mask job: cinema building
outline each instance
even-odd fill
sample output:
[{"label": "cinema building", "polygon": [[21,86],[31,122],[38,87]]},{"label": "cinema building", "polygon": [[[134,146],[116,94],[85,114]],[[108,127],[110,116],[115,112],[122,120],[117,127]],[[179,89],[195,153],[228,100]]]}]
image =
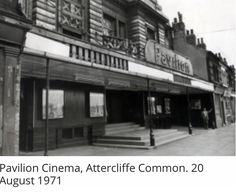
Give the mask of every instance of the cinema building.
[{"label": "cinema building", "polygon": [[201,111],[205,106],[208,110],[214,106],[212,95],[214,88],[214,84],[203,78],[196,76],[196,64],[191,62],[189,58],[180,52],[174,51],[173,40],[177,33],[170,27],[168,18],[164,14],[161,7],[156,1],[150,0],[146,1],[126,0],[88,0],[20,0],[22,9],[27,18],[32,20],[33,24],[32,29],[27,32],[23,52],[20,59],[21,69],[20,112],[19,142],[21,151],[33,151],[42,150],[45,145],[45,123],[48,127],[47,135],[48,143],[48,148],[55,148],[93,143],[99,143],[99,139],[109,134],[115,133],[122,126],[126,128],[128,132],[137,127],[149,133],[150,124],[155,132],[181,127],[186,129],[187,134],[191,133],[191,127],[201,127]]}]

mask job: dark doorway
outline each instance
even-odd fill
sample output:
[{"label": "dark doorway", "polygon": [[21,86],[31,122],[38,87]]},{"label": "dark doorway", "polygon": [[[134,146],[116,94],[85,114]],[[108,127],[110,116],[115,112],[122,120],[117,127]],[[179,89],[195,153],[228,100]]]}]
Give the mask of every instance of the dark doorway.
[{"label": "dark doorway", "polygon": [[107,122],[110,123],[134,122],[141,124],[143,124],[144,120],[143,115],[143,101],[142,103],[143,97],[142,92],[134,91],[126,91],[108,90],[106,94],[107,115]]},{"label": "dark doorway", "polygon": [[187,100],[187,96],[185,95],[173,95],[172,98],[171,108],[172,110],[172,124],[174,125],[183,126],[187,126],[188,124],[188,111],[187,106],[188,108]]},{"label": "dark doorway", "polygon": [[32,107],[33,101],[33,96],[32,92],[34,87],[34,82],[30,79],[22,79],[21,82],[20,104],[20,134],[19,147],[21,151],[32,151],[33,145],[32,147],[33,133],[32,129],[30,129],[30,125],[32,125],[33,117],[33,113],[29,113],[29,112],[33,112],[33,105]]}]

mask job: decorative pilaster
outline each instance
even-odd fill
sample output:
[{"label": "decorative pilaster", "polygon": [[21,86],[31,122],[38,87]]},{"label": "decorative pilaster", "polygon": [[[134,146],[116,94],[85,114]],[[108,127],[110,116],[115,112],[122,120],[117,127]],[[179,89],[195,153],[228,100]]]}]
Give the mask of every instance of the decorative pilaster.
[{"label": "decorative pilaster", "polygon": [[19,2],[20,1],[16,0],[6,1],[0,1],[0,29],[5,29],[0,31],[0,40],[1,38],[0,47],[0,128],[1,130],[0,135],[1,139],[0,154],[7,156],[19,154],[19,122],[20,100],[20,81],[21,77],[20,70],[20,54],[23,49],[24,43],[26,37],[26,33],[31,29],[32,22],[22,15],[19,11]]},{"label": "decorative pilaster", "polygon": [[141,16],[137,15],[136,15],[132,17],[131,18],[129,21],[129,36],[132,41],[135,45],[137,45],[138,50],[138,54],[141,59],[145,58],[144,53],[146,42],[146,31],[145,22],[144,20]]},{"label": "decorative pilaster", "polygon": [[102,0],[90,0],[89,3],[89,25],[90,23],[89,29],[90,39],[91,43],[98,44],[102,45],[103,41],[102,37],[103,35],[103,17],[102,4]]},{"label": "decorative pilaster", "polygon": [[4,67],[3,63],[4,61],[3,50],[0,46],[0,155],[1,153],[2,141],[2,137],[3,121],[3,83],[4,71]]},{"label": "decorative pilaster", "polygon": [[19,123],[20,101],[20,70],[19,59],[20,49],[13,47],[5,47],[2,53],[3,53],[4,60],[1,66],[1,70],[2,68],[4,73],[3,76],[3,81],[1,91],[2,89],[3,94],[2,104],[2,134],[3,138],[2,143],[2,155],[8,156],[11,155],[19,155]]},{"label": "decorative pilaster", "polygon": [[33,18],[35,22],[35,24],[51,30],[55,30],[56,29],[56,25],[57,13],[58,12],[57,7],[57,1],[55,0],[34,0],[33,7]]}]

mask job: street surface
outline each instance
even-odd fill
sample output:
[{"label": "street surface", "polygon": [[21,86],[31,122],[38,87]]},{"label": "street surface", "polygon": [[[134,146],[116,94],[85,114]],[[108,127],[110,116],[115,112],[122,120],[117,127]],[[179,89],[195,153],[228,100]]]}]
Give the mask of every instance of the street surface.
[{"label": "street surface", "polygon": [[[211,129],[207,130],[199,129],[194,129],[193,131],[194,135],[181,140],[177,141],[149,150],[133,149],[115,148],[111,148],[91,146],[85,146],[65,148],[58,149],[49,151],[49,156],[235,156],[235,124],[230,124],[232,125],[226,127],[213,130]],[[21,155],[32,156],[39,156],[43,155],[43,152],[35,152],[33,153],[21,153]]]}]

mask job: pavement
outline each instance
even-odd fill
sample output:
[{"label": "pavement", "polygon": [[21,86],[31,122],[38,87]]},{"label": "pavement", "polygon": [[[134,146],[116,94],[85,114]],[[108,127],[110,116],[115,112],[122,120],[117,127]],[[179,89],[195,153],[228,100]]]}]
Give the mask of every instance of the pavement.
[{"label": "pavement", "polygon": [[[66,148],[62,148],[49,151],[48,155],[51,156],[235,156],[235,124],[231,124],[222,128],[205,130],[201,129],[193,129],[194,135],[188,137],[184,139],[160,146],[155,149],[146,150],[138,149],[112,148],[101,147],[91,146],[83,146]],[[40,152],[24,153],[22,151],[21,156],[42,156],[44,152]]]}]

